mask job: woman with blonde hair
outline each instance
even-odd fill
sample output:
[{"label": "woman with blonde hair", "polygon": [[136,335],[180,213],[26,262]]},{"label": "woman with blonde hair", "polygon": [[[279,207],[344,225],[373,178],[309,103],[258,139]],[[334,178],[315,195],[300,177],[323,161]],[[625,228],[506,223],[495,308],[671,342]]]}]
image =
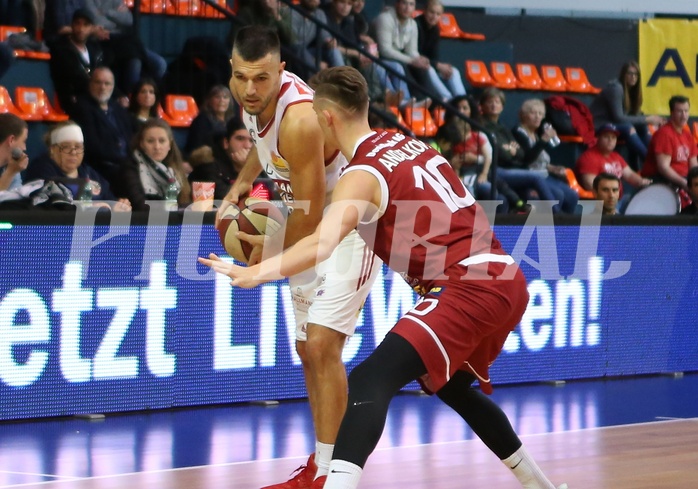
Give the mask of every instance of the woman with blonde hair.
[{"label": "woman with blonde hair", "polygon": [[620,133],[621,138],[627,143],[630,154],[629,163],[638,171],[646,156],[649,143],[651,136],[648,128],[649,124],[658,126],[664,123],[664,118],[656,115],[644,115],[641,110],[643,100],[642,95],[642,84],[640,67],[637,62],[632,60],[623,64],[618,78],[610,81],[592,101],[590,107],[596,130],[608,123],[614,124]]},{"label": "woman with blonde hair", "polygon": [[131,164],[125,166],[123,170],[124,190],[133,206],[134,210],[148,210],[147,200],[166,200],[168,187],[173,179],[178,191],[178,204],[181,208],[191,203],[191,187],[184,172],[182,155],[176,143],[170,126],[162,119],[151,118],[144,122],[134,138],[131,156]]},{"label": "woman with blonde hair", "polygon": [[522,161],[527,167],[529,171],[537,172],[543,176],[549,188],[559,203],[559,210],[566,213],[573,214],[577,212],[578,194],[567,184],[566,170],[564,166],[552,164],[550,155],[548,151],[558,145],[560,141],[554,128],[548,123],[543,123],[546,113],[546,108],[542,99],[526,99],[522,104],[519,114],[520,124],[514,128],[513,133],[515,139],[523,151]]}]

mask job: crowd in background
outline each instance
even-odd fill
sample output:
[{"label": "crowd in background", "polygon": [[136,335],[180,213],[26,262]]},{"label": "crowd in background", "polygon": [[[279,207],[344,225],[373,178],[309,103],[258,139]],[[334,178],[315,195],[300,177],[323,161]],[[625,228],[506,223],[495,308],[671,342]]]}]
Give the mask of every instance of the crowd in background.
[{"label": "crowd in background", "polygon": [[[239,2],[236,19],[221,49],[228,51],[239,25],[262,24],[279,33],[288,69],[306,78],[314,71],[328,66],[353,65],[363,73],[380,116],[372,119],[375,127],[395,127],[396,116],[406,109],[426,109],[441,126],[430,140],[450,162],[468,188],[480,200],[494,195],[502,202],[497,212],[525,213],[548,205],[553,213],[576,214],[581,191],[602,200],[604,214],[620,213],[638,190],[659,182],[675,190],[684,213],[695,213],[698,183],[693,183],[698,164],[696,143],[687,127],[690,100],[679,96],[671,98],[669,119],[642,113],[642,83],[639,65],[630,60],[588,105],[594,141],[575,161],[558,161],[560,140],[548,104],[538,97],[525,100],[518,109],[520,123],[510,128],[499,121],[507,100],[504,92],[493,87],[467,94],[459,69],[439,59],[439,24],[444,8],[440,0],[428,0],[417,7],[415,0],[397,0],[371,20],[364,15],[365,0],[300,0],[295,9],[275,0],[247,0]],[[92,199],[116,202],[115,209],[146,210],[148,200],[166,200],[175,187],[180,208],[192,202],[192,182],[215,182],[216,199],[226,194],[253,144],[240,119],[240,110],[223,79],[206,87],[197,115],[178,144],[173,130],[162,118],[163,82],[168,78],[166,59],[143,44],[133,31],[133,14],[121,0],[58,0],[47,3],[41,16],[29,15],[41,2],[33,2],[12,19],[34,33],[42,26],[44,42],[51,54],[49,68],[58,104],[71,119],[47,130],[44,151],[30,162],[26,156],[27,124],[4,114],[0,121],[0,191],[17,190],[31,181],[88,180]],[[0,44],[0,77],[12,61],[11,50]],[[490,172],[494,153],[499,164],[495,176]],[[483,129],[497,138],[493,148]]]}]

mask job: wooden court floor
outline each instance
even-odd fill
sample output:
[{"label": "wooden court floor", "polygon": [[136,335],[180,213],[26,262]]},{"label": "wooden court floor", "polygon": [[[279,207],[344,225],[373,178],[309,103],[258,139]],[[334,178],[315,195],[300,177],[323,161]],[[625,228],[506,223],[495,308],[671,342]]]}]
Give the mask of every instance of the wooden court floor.
[{"label": "wooden court floor", "polygon": [[[222,419],[230,417],[224,436],[216,436],[216,420],[208,428],[190,433],[191,426],[167,439],[167,430],[158,429],[159,436],[129,438],[125,435],[132,424],[158,425],[154,418],[118,418],[106,437],[97,436],[107,425],[45,425],[46,435],[30,435],[31,430],[42,430],[42,422],[0,426],[0,488],[40,489],[211,489],[228,488],[253,489],[285,480],[293,469],[305,461],[312,439],[306,436],[308,425],[294,417],[305,409],[301,402],[291,407],[250,416],[254,411],[229,409]],[[590,383],[560,388],[534,386],[499,390],[500,402],[531,453],[556,485],[566,482],[573,489],[697,489],[698,481],[698,374],[679,381],[664,379],[639,380],[641,387],[631,388],[632,382],[606,383],[600,388]],[[482,443],[462,430],[460,420],[440,410],[439,404],[416,395],[400,399],[389,418],[382,441],[369,460],[360,487],[368,489],[512,489],[520,487],[511,474]],[[182,459],[174,451],[200,451],[210,447],[204,458]],[[88,442],[75,446],[80,428],[92,433]],[[138,445],[139,456],[131,459],[130,445]],[[26,457],[37,457],[35,463],[26,463]],[[27,426],[26,437],[16,435]],[[205,444],[196,445],[199,438],[205,438]],[[183,413],[184,418],[192,419],[191,413]]]}]

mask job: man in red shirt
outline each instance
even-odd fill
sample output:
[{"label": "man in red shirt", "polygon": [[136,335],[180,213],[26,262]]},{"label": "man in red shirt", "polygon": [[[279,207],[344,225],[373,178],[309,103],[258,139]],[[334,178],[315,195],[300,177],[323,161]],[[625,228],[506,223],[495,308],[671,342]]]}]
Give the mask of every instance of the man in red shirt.
[{"label": "man in red shirt", "polygon": [[356,228],[374,253],[409,282],[422,297],[396,324],[375,351],[351,372],[349,379],[349,400],[336,442],[328,476],[315,479],[312,489],[357,488],[365,463],[381,437],[391,399],[403,387],[414,379],[457,412],[527,489],[555,489],[522,444],[503,411],[484,394],[470,386],[478,379],[483,393],[492,392],[488,368],[500,353],[508,334],[518,325],[529,299],[524,276],[510,255],[505,252],[492,232],[485,213],[454,172],[448,161],[426,143],[397,133],[372,130],[368,122],[368,89],[364,77],[353,67],[336,67],[321,71],[310,81],[315,91],[313,106],[326,141],[336,145],[350,162],[335,187],[331,203],[316,231],[280,254],[251,267],[239,267],[212,256],[198,261],[232,278],[233,286],[250,287],[298,273],[327,259],[343,237]]},{"label": "man in red shirt", "polygon": [[641,173],[646,177],[667,182],[685,191],[687,190],[687,181],[686,177],[690,168],[698,166],[698,149],[687,125],[689,115],[690,103],[688,98],[683,96],[673,96],[670,100],[669,104],[671,112],[669,122],[657,130],[653,136],[648,149],[647,158]]},{"label": "man in red shirt", "polygon": [[597,145],[586,150],[579,158],[576,163],[576,171],[580,185],[587,190],[593,190],[593,183],[596,176],[602,173],[612,174],[635,187],[643,187],[650,184],[651,180],[644,178],[633,170],[619,153],[615,151],[618,137],[620,133],[614,124],[606,123],[596,131]]}]

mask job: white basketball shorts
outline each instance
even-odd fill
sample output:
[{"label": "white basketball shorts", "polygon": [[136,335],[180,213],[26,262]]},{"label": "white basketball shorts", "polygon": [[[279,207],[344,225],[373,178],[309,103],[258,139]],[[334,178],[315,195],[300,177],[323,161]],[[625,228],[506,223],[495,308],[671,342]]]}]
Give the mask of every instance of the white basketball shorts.
[{"label": "white basketball shorts", "polygon": [[356,230],[353,230],[339,245],[327,260],[304,272],[289,278],[289,284],[293,301],[296,323],[296,337],[298,341],[307,341],[306,331],[308,323],[324,326],[349,336],[353,335],[358,317],[377,275],[382,263],[367,246]]}]

